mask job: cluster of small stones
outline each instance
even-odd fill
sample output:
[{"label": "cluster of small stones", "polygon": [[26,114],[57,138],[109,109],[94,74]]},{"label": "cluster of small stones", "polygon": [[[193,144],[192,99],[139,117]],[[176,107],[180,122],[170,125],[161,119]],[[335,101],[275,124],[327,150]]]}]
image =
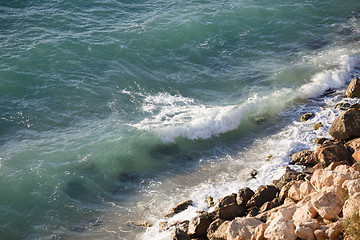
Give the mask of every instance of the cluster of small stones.
[{"label": "cluster of small stones", "polygon": [[[306,150],[293,154],[290,163],[307,167],[306,171],[300,173],[289,170],[279,179],[274,181],[269,185],[260,185],[255,192],[248,188],[242,188],[237,192],[218,200],[214,203],[211,197],[206,198],[209,207],[213,207],[211,212],[199,212],[198,216],[190,220],[170,225],[166,222],[161,222],[159,227],[160,231],[173,230],[171,238],[173,240],[289,240],[301,239],[306,240],[344,239],[341,219],[348,217],[356,211],[359,211],[360,202],[360,109],[357,105],[350,107],[337,119],[333,123],[329,131],[334,140],[322,139],[316,140],[316,144],[320,144],[314,151]],[[346,93],[346,97],[360,97],[360,81],[357,77],[350,84]],[[184,210],[193,204],[190,199],[177,205],[164,217],[170,217]],[[314,116],[314,114],[305,114],[300,121],[305,121]]]}]

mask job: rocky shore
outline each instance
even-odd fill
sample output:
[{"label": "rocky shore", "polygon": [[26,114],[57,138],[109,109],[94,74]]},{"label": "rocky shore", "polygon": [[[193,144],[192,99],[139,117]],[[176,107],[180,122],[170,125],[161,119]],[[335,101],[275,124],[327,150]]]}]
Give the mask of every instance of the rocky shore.
[{"label": "rocky shore", "polygon": [[[237,192],[218,200],[214,203],[210,196],[205,199],[208,204],[210,212],[199,212],[198,216],[190,220],[171,224],[165,221],[160,223],[159,231],[172,230],[171,240],[259,240],[266,239],[270,240],[313,239],[321,240],[326,239],[360,239],[360,103],[352,106],[338,106],[346,111],[333,122],[329,132],[333,139],[318,138],[315,143],[319,144],[314,151],[306,150],[293,154],[290,163],[306,167],[306,171],[298,172],[289,169],[280,179],[274,181],[269,185],[260,185],[255,192],[248,188],[241,189]],[[352,80],[347,89],[345,97],[360,97],[360,77]],[[183,202],[172,208],[165,218],[179,213],[192,205],[192,200]],[[301,117],[301,121],[306,121],[315,114],[307,113]]]}]

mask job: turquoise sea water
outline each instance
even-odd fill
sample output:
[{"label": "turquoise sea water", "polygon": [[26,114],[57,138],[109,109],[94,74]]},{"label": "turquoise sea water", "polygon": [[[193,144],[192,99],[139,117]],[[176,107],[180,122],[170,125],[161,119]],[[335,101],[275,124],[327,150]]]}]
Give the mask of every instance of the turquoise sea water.
[{"label": "turquoise sea water", "polygon": [[[143,220],[150,217],[138,206],[150,199],[161,201],[161,194],[166,190],[152,190],[154,186],[189,172],[199,185],[207,181],[209,172],[232,173],[221,160],[245,151],[251,144],[288,124],[298,108],[311,108],[311,100],[322,95],[328,89],[341,89],[357,69],[360,51],[360,4],[358,0],[306,0],[237,0],[223,1],[189,0],[185,1],[67,0],[0,0],[0,239],[90,239],[139,239],[144,230],[126,224],[132,215]],[[192,184],[183,177],[179,184],[185,189]],[[205,164],[208,172],[199,170]],[[251,167],[251,160],[242,161]],[[158,210],[150,213],[156,217]],[[164,201],[161,206],[171,204]]]}]

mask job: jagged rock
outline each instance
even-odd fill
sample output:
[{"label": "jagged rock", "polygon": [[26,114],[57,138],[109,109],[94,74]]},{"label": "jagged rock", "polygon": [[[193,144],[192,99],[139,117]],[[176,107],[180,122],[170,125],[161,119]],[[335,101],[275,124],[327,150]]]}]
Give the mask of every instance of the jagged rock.
[{"label": "jagged rock", "polygon": [[322,164],[327,167],[331,162],[338,161],[346,161],[351,162],[351,153],[345,148],[343,144],[339,142],[329,141],[325,141],[323,144],[317,147],[314,153],[315,158]]},{"label": "jagged rock", "polygon": [[334,172],[336,172],[342,174],[349,180],[357,179],[360,178],[360,171],[356,169],[355,165],[351,166],[345,165],[339,165],[334,168]]},{"label": "jagged rock", "polygon": [[258,225],[255,229],[254,233],[251,238],[250,240],[265,240],[264,234],[266,229],[268,226],[269,225],[265,223],[261,223],[263,224]]},{"label": "jagged rock", "polygon": [[353,194],[350,198],[345,201],[343,208],[343,217],[345,218],[352,217],[354,213],[356,213],[357,210],[359,213],[360,199],[360,193]]},{"label": "jagged rock", "polygon": [[310,150],[303,150],[292,155],[291,159],[290,164],[301,165],[309,167],[311,167],[315,166],[318,162],[314,156],[314,152]]},{"label": "jagged rock", "polygon": [[[219,235],[220,232],[217,233],[218,235],[215,235],[215,232],[219,229],[220,225],[226,221],[224,219],[216,219],[216,220],[212,222],[209,226],[207,230],[207,238],[210,240],[216,240],[221,239]],[[224,232],[224,234],[226,240],[226,236]],[[226,222],[230,223],[230,221],[228,221]]]},{"label": "jagged rock", "polygon": [[342,186],[347,192],[349,196],[350,197],[351,197],[357,193],[360,192],[360,179],[355,179],[353,180],[346,180],[342,185]]},{"label": "jagged rock", "polygon": [[316,144],[322,144],[326,141],[330,139],[325,138],[321,137],[323,138],[316,138],[313,143]]},{"label": "jagged rock", "polygon": [[288,193],[288,197],[295,201],[295,202],[300,200],[302,199],[302,195],[300,193],[300,186],[302,182],[298,181],[294,182],[294,184],[289,188]]},{"label": "jagged rock", "polygon": [[311,240],[315,240],[315,238],[314,231],[321,226],[319,224],[315,219],[312,219],[304,222],[298,222],[300,223],[296,224],[295,233],[298,238],[302,239]]},{"label": "jagged rock", "polygon": [[307,113],[303,114],[300,118],[300,121],[304,122],[305,121],[309,120],[311,118],[316,114],[313,113]]},{"label": "jagged rock", "polygon": [[264,203],[268,201],[272,201],[276,196],[277,192],[278,194],[279,189],[272,185],[263,185],[259,186],[256,192],[247,203],[247,207],[255,207],[253,206],[261,207]]},{"label": "jagged rock", "polygon": [[313,127],[314,130],[317,130],[321,128],[322,126],[323,128],[323,124],[320,122],[316,123]]},{"label": "jagged rock", "polygon": [[246,212],[246,208],[243,206],[239,206],[236,202],[236,194],[232,194],[232,195],[224,197],[225,198],[220,199],[216,202],[214,211],[211,214],[211,215],[213,219],[220,218],[228,220],[232,220],[236,217],[240,217],[244,216]]},{"label": "jagged rock", "polygon": [[352,153],[354,153],[356,151],[360,151],[360,138],[356,138],[354,139],[353,139],[345,143],[344,146]]},{"label": "jagged rock", "polygon": [[288,192],[292,185],[296,183],[296,181],[294,180],[292,180],[289,182],[281,188],[279,195],[279,198],[280,202],[284,202],[284,201],[288,196]]},{"label": "jagged rock", "polygon": [[311,203],[315,209],[323,219],[330,220],[331,220],[337,217],[337,216],[340,212],[342,208],[344,203],[339,195],[333,192],[327,192],[323,193],[315,194],[311,199]]},{"label": "jagged rock", "polygon": [[336,185],[341,186],[344,181],[349,179],[345,175],[334,171],[329,170],[317,169],[313,174],[310,181],[311,183],[317,191],[321,191],[324,189],[322,188],[327,188]]},{"label": "jagged rock", "polygon": [[270,216],[271,221],[268,219],[267,223],[269,223],[269,225],[266,229],[264,233],[264,237],[267,239],[276,240],[296,240],[295,228],[294,223],[291,219],[293,214],[295,210],[295,207],[291,208],[286,208],[278,211]]},{"label": "jagged rock", "polygon": [[325,236],[326,234],[327,239],[331,240],[335,240],[339,238],[338,237],[342,230],[342,222],[340,221],[339,221],[326,225]]},{"label": "jagged rock", "polygon": [[251,208],[246,217],[254,217],[258,215],[259,213],[259,209],[256,207],[252,207],[254,208]]},{"label": "jagged rock", "polygon": [[273,217],[275,213],[279,211],[287,211],[287,209],[291,209],[290,210],[289,214],[293,214],[292,210],[293,208],[295,212],[295,208],[296,204],[293,202],[288,202],[290,203],[285,203],[279,206],[262,213],[257,215],[255,218],[263,222],[270,222],[271,218],[272,215]]},{"label": "jagged rock", "polygon": [[310,182],[311,181],[305,181],[301,183],[300,188],[300,193],[303,197],[304,196],[308,195],[316,191],[313,186]]},{"label": "jagged rock", "polygon": [[166,214],[165,217],[171,217],[178,213],[179,213],[185,210],[194,203],[193,202],[192,200],[187,200],[185,201],[184,201],[176,205],[174,208],[170,209],[169,213]]},{"label": "jagged rock", "polygon": [[250,240],[251,236],[255,233],[255,230],[258,225],[262,224],[262,222],[254,218],[235,218],[229,225],[227,231],[227,238],[228,240],[239,239],[246,239]]},{"label": "jagged rock", "polygon": [[239,192],[237,194],[236,201],[238,205],[242,206],[246,206],[247,203],[251,197],[255,194],[250,188],[246,187],[239,190]]},{"label": "jagged rock", "polygon": [[185,232],[180,229],[176,228],[172,233],[170,239],[173,240],[191,240],[190,236],[185,233]]},{"label": "jagged rock", "polygon": [[336,139],[343,140],[349,140],[358,137],[360,137],[360,109],[352,108],[351,108],[347,110],[333,122],[330,128],[329,132],[332,137]]},{"label": "jagged rock", "polygon": [[289,171],[285,173],[280,179],[272,181],[272,185],[276,186],[278,189],[282,189],[283,185],[284,186],[293,180],[298,180],[298,176],[301,174],[298,172],[293,171]]},{"label": "jagged rock", "polygon": [[307,200],[300,202],[297,204],[297,208],[294,213],[292,217],[293,222],[294,220],[295,225],[299,223],[300,222],[308,221],[315,217],[317,213],[316,209],[313,206],[311,201],[311,197],[309,196],[307,199]]},{"label": "jagged rock", "polygon": [[207,212],[203,212],[198,216],[194,218],[189,222],[188,231],[187,230],[188,235],[198,237],[206,236],[207,232],[207,228],[208,228],[212,221],[211,218]]},{"label": "jagged rock", "polygon": [[232,221],[225,221],[221,219],[220,220],[216,220],[212,223],[211,224],[208,229],[207,236],[209,240],[227,240],[227,230],[231,222]]},{"label": "jagged rock", "polygon": [[341,110],[345,110],[349,108],[351,106],[349,105],[351,104],[347,103],[339,102],[341,103],[337,103],[335,106],[335,108],[337,108]]},{"label": "jagged rock", "polygon": [[347,91],[346,89],[345,97],[353,98],[358,97],[360,97],[360,81],[359,77],[353,79],[352,80],[348,86]]}]

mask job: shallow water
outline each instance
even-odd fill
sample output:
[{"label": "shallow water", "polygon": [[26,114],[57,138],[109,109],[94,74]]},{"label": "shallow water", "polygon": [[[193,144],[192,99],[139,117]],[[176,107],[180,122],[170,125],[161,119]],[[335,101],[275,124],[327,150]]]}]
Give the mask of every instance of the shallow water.
[{"label": "shallow water", "polygon": [[[169,232],[159,233],[155,227],[146,230],[132,225],[128,221],[143,220],[155,222],[173,205],[188,198],[194,199],[195,206],[170,221],[193,216],[198,209],[207,210],[203,199],[209,195],[218,198],[246,186],[254,188],[280,176],[292,152],[313,147],[312,142],[316,136],[328,136],[327,131],[331,121],[342,112],[332,107],[339,101],[357,101],[341,99],[344,86],[359,72],[360,50],[360,5],[356,0],[343,1],[216,1],[118,1],[114,0],[94,1],[20,1],[12,0],[0,3],[0,182],[0,235],[2,239],[92,239],[167,239]],[[298,122],[299,115],[309,111],[317,111],[315,118],[305,123]],[[322,129],[313,132],[312,125],[320,121],[325,125]],[[259,171],[257,178],[249,180],[249,173],[253,168]],[[338,91],[326,97],[320,96],[330,88]],[[273,155],[270,161],[265,161],[269,154]]]}]

